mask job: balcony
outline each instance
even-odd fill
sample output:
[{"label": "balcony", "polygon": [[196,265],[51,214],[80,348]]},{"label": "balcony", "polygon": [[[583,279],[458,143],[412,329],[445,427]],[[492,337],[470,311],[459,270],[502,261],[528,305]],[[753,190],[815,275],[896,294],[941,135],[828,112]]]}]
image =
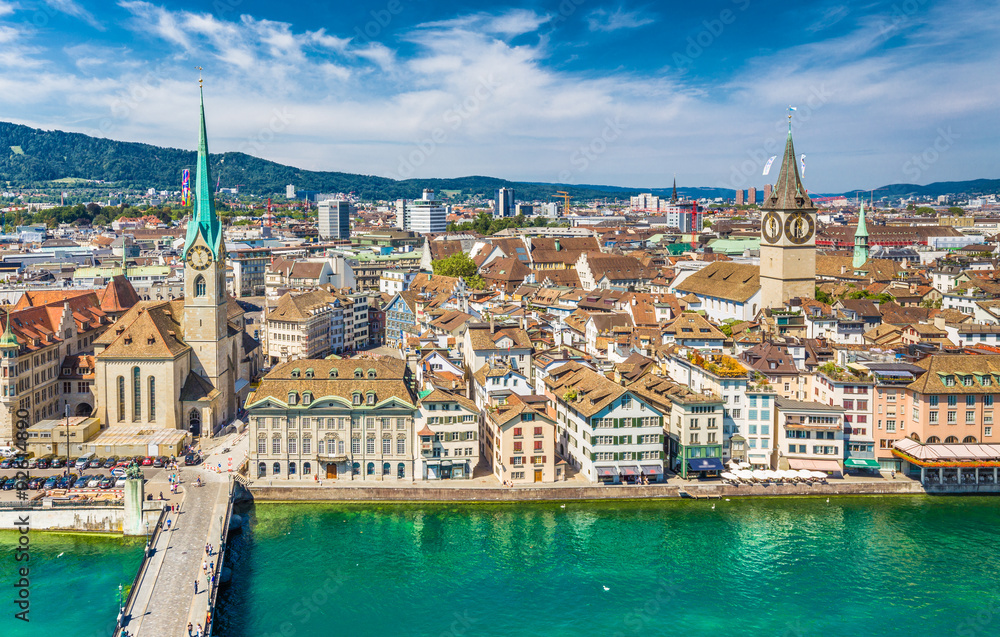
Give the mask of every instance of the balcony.
[{"label": "balcony", "polygon": [[337,453],[333,454],[325,453],[321,453],[317,455],[317,460],[325,462],[340,462],[345,461],[349,458],[345,453]]}]

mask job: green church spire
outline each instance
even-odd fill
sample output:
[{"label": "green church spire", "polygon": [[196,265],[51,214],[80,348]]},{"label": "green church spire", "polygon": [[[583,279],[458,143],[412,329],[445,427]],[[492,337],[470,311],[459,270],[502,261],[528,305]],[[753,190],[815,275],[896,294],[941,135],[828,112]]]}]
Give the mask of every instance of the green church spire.
[{"label": "green church spire", "polygon": [[869,258],[869,247],[868,240],[869,234],[867,228],[864,205],[861,201],[857,230],[855,234],[855,241],[853,259],[852,264],[854,268],[862,268]]},{"label": "green church spire", "polygon": [[13,333],[11,329],[11,318],[10,307],[8,306],[6,314],[7,314],[7,318],[6,327],[0,339],[0,347],[18,347],[19,343],[16,336]]},{"label": "green church spire", "polygon": [[192,216],[188,224],[184,253],[185,260],[188,251],[200,233],[218,261],[220,257],[219,253],[221,245],[221,224],[215,212],[209,164],[209,156],[205,118],[203,90],[199,79],[200,105],[200,133],[196,166],[195,202],[193,207]]}]

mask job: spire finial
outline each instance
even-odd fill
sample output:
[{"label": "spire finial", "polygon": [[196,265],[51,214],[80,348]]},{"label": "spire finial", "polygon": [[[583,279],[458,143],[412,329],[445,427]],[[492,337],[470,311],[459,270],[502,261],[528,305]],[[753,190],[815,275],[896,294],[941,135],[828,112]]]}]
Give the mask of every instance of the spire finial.
[{"label": "spire finial", "polygon": [[788,108],[788,132],[789,136],[791,135],[792,115],[797,109],[793,106],[789,105]]},{"label": "spire finial", "polygon": [[196,68],[199,72],[199,88],[203,88],[203,76],[202,72],[204,67],[198,66]]}]

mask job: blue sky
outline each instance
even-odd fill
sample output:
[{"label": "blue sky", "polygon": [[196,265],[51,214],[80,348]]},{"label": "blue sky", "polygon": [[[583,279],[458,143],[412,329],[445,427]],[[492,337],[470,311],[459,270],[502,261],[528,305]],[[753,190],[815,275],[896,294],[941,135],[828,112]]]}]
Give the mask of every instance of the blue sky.
[{"label": "blue sky", "polygon": [[913,0],[793,3],[762,0],[727,0],[692,3],[582,0],[546,0],[499,3],[414,0],[338,1],[182,0],[0,0],[0,120],[191,149],[197,142],[197,66],[204,67],[210,145],[214,152],[237,150],[300,167],[402,177],[445,177],[475,174],[530,181],[664,187],[676,173],[679,184],[724,187],[762,186],[761,166],[783,146],[786,106],[798,106],[794,125],[797,153],[807,155],[805,182],[810,191],[829,192],[887,184],[999,177],[1000,2]]}]

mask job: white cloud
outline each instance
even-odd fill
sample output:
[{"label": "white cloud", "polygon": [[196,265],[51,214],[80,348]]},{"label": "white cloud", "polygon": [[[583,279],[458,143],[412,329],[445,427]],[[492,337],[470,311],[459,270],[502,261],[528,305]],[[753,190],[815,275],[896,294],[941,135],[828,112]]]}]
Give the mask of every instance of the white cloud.
[{"label": "white cloud", "polygon": [[99,30],[103,31],[107,28],[96,19],[93,15],[74,0],[45,0],[46,3],[53,9],[79,19]]},{"label": "white cloud", "polygon": [[651,24],[656,21],[654,16],[637,11],[627,11],[622,7],[618,7],[615,11],[611,12],[605,9],[596,9],[587,16],[588,26],[591,31],[604,31],[608,32],[623,29],[633,29]]}]

